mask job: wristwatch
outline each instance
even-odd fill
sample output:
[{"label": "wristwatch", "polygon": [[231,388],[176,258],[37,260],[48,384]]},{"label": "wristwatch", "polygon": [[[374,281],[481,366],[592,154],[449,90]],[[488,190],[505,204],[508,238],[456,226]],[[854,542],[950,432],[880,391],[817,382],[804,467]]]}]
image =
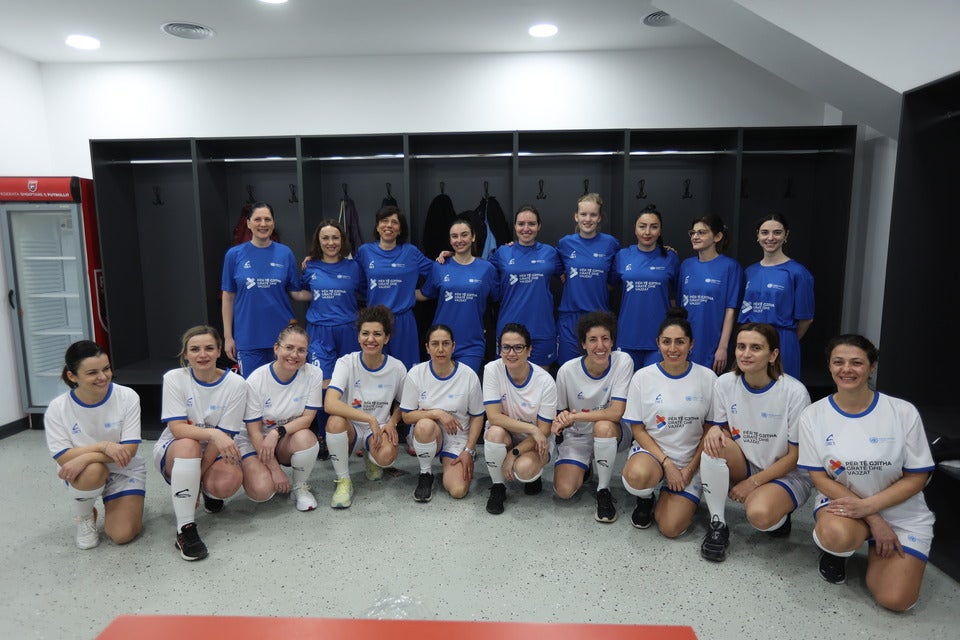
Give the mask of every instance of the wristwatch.
[{"label": "wristwatch", "polygon": [[477,455],[476,451],[477,450],[466,447],[465,446],[464,451],[467,453],[475,460]]},{"label": "wristwatch", "polygon": [[285,426],[281,425],[275,428],[276,431],[278,435],[278,441],[283,438],[286,434],[286,430]]},{"label": "wristwatch", "polygon": [[512,453],[515,457],[519,457],[521,454],[520,450],[516,447],[512,449]]}]

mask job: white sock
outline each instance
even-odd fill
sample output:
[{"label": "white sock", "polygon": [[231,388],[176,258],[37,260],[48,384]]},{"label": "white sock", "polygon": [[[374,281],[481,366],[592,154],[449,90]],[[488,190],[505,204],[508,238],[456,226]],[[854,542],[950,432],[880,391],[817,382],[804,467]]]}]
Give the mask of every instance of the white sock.
[{"label": "white sock", "polygon": [[840,552],[828,549],[822,544],[817,535],[815,528],[812,533],[812,536],[815,543],[821,550],[832,555],[845,558],[852,556],[856,550],[853,550],[844,552]]},{"label": "white sock", "polygon": [[594,437],[594,462],[598,480],[598,490],[609,488],[613,470],[616,459],[618,443],[616,438],[598,438]]},{"label": "white sock", "polygon": [[295,452],[291,455],[292,481],[293,487],[308,480],[316,463],[319,447],[319,443],[315,443],[313,446],[307,449]]},{"label": "white sock", "polygon": [[104,486],[91,490],[81,490],[69,485],[69,492],[73,501],[73,505],[75,516],[85,519],[91,517],[95,506],[96,498],[100,496],[104,490]]},{"label": "white sock", "polygon": [[494,484],[504,484],[505,482],[502,470],[502,464],[507,454],[506,445],[492,442],[484,442],[484,456],[489,474]]},{"label": "white sock", "polygon": [[701,456],[701,463],[700,470],[703,496],[712,519],[715,515],[723,525],[725,523],[725,505],[729,489],[729,471],[726,460],[722,458],[714,458],[703,452]]},{"label": "white sock", "polygon": [[653,496],[654,492],[654,488],[637,489],[631,486],[627,481],[625,477],[621,476],[623,485],[627,492],[638,497],[643,498],[649,498]]},{"label": "white sock", "polygon": [[788,516],[784,515],[778,522],[772,526],[766,529],[758,529],[759,531],[766,532],[773,531],[781,527],[786,521]]},{"label": "white sock", "polygon": [[174,511],[177,522],[177,533],[185,525],[195,521],[195,514],[196,502],[199,494],[201,475],[200,470],[201,458],[175,458],[170,472],[170,484]]},{"label": "white sock", "polygon": [[327,433],[326,438],[330,459],[336,475],[338,479],[343,478],[349,478],[349,437],[347,431],[340,433]]},{"label": "white sock", "polygon": [[417,456],[421,474],[430,473],[432,462],[437,452],[437,444],[435,439],[431,439],[429,443],[422,443],[414,437],[413,444]]},{"label": "white sock", "polygon": [[524,479],[515,473],[514,472],[514,477],[520,482],[525,484],[532,483],[541,478],[543,471],[543,467],[536,473],[534,477],[528,479]]}]

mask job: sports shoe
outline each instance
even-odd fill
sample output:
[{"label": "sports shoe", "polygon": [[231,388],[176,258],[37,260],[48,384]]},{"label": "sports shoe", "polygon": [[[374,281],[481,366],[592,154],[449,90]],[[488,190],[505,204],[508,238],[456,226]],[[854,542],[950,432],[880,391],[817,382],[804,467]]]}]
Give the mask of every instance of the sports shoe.
[{"label": "sports shoe", "polygon": [[202,492],[203,505],[204,511],[213,515],[222,511],[224,507],[224,500],[207,495],[205,492]]},{"label": "sports shoe", "polygon": [[656,499],[652,496],[648,498],[637,497],[636,506],[631,516],[633,527],[640,529],[645,529],[651,526],[653,519],[653,513]]},{"label": "sports shoe", "polygon": [[319,447],[318,452],[317,459],[325,461],[329,459],[330,456],[327,444],[324,437],[318,437],[318,443]]},{"label": "sports shoe", "polygon": [[367,452],[365,458],[365,474],[368,481],[378,481],[382,479],[383,475],[383,469],[372,461],[369,451]]},{"label": "sports shoe", "polygon": [[846,558],[838,556],[822,551],[819,560],[819,573],[822,579],[833,584],[844,584],[846,579]]},{"label": "sports shoe", "polygon": [[486,509],[488,513],[496,515],[504,513],[504,503],[506,496],[506,488],[504,484],[500,483],[496,483],[491,486],[490,493],[486,506]]},{"label": "sports shoe", "polygon": [[776,529],[764,532],[769,536],[773,538],[785,538],[789,536],[792,529],[791,514],[788,514],[784,523]]},{"label": "sports shoe", "polygon": [[190,561],[199,560],[208,557],[208,551],[205,545],[199,537],[195,523],[188,523],[182,527],[176,538],[176,545],[180,552],[181,557],[185,560]]},{"label": "sports shoe", "polygon": [[615,522],[618,518],[615,502],[609,489],[605,488],[597,491],[596,494],[597,506],[595,516],[595,520],[604,523],[610,523]]},{"label": "sports shoe", "polygon": [[542,479],[538,478],[535,480],[530,482],[524,483],[524,487],[523,485],[525,495],[537,495],[541,493],[542,489]]},{"label": "sports shoe", "polygon": [[701,556],[705,559],[716,562],[722,562],[725,558],[725,554],[729,544],[729,530],[726,524],[721,523],[718,517],[714,516],[709,526],[701,546]]},{"label": "sports shoe", "polygon": [[331,501],[331,507],[338,509],[350,508],[351,507],[353,491],[351,478],[340,478],[336,480],[336,488]]},{"label": "sports shoe", "polygon": [[294,486],[291,491],[291,498],[295,503],[297,510],[303,512],[313,510],[317,507],[317,502],[312,493],[310,486],[305,482],[301,482]]},{"label": "sports shoe", "polygon": [[77,525],[75,542],[78,548],[84,550],[90,549],[99,545],[100,539],[96,522],[97,512],[94,508],[90,516],[86,517],[77,516],[75,519]]},{"label": "sports shoe", "polygon": [[420,473],[417,486],[414,495],[415,502],[425,503],[430,501],[432,497],[432,488],[434,480],[434,477],[432,473]]}]

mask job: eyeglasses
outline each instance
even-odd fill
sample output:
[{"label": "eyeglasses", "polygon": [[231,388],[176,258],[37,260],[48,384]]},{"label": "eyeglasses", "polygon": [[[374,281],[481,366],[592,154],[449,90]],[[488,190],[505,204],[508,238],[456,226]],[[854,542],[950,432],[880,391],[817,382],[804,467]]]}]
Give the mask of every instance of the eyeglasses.
[{"label": "eyeglasses", "polygon": [[705,236],[711,233],[709,230],[697,229],[688,231],[688,236],[692,238],[693,237],[698,237]]},{"label": "eyeglasses", "polygon": [[307,355],[307,348],[301,347],[297,347],[288,343],[283,345],[279,345],[281,350],[286,353],[295,353],[299,355]]},{"label": "eyeglasses", "polygon": [[500,349],[501,353],[508,353],[513,352],[519,354],[529,346],[525,344],[515,344],[511,345],[505,344],[501,344]]}]

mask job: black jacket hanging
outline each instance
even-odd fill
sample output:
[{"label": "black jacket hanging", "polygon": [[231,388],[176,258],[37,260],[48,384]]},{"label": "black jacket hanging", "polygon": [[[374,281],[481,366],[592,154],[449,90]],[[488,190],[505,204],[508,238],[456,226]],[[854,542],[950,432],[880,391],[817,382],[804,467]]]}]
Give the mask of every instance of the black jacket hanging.
[{"label": "black jacket hanging", "polygon": [[441,251],[450,250],[449,235],[450,226],[457,216],[453,203],[450,197],[442,193],[434,198],[430,204],[425,218],[421,250],[429,259],[435,259]]},{"label": "black jacket hanging", "polygon": [[[513,234],[509,223],[504,212],[496,198],[491,195],[482,199],[476,210],[477,213],[481,216],[481,220],[486,222],[493,234],[498,246],[508,243],[513,240]],[[481,248],[484,243],[480,243]]]}]

